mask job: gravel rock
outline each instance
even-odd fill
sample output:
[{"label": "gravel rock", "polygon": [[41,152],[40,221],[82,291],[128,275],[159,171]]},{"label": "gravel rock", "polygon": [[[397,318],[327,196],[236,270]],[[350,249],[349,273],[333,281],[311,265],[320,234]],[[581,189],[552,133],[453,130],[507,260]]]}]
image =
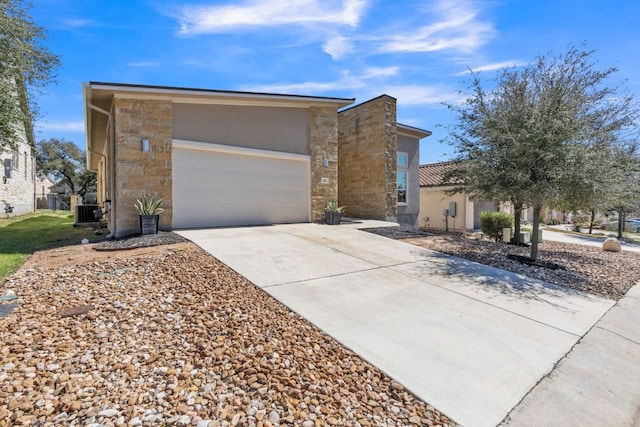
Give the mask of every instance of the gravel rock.
[{"label": "gravel rock", "polygon": [[477,240],[457,234],[440,234],[427,237],[404,239],[403,241],[429,249],[499,268],[533,278],[614,300],[620,299],[631,287],[640,282],[640,263],[638,259],[638,253],[626,251],[618,252],[607,252],[597,247],[548,241],[540,242],[538,260],[559,265],[565,268],[555,270],[536,266],[530,266],[508,258],[508,255],[530,256],[530,248],[484,240]]},{"label": "gravel rock", "polygon": [[94,245],[93,249],[99,251],[110,251],[164,245],[186,242],[187,240],[175,233],[171,232],[160,231],[156,234],[148,235],[133,235],[101,242]]},{"label": "gravel rock", "polygon": [[[184,250],[47,268],[22,269],[7,279],[3,287],[16,290],[22,303],[0,323],[0,425],[54,425],[84,426],[89,425],[144,425],[244,426],[295,425],[354,425],[369,426],[454,425],[446,416],[413,396],[406,389],[194,245],[188,244]],[[61,318],[60,314],[65,308],[92,305],[90,313]]]}]

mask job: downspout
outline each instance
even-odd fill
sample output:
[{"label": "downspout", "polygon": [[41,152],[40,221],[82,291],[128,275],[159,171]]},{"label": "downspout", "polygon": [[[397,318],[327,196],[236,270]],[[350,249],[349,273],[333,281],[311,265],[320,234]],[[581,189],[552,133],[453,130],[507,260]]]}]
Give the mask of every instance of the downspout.
[{"label": "downspout", "polygon": [[[107,116],[108,117],[109,137],[109,152],[110,156],[109,167],[110,172],[109,175],[110,187],[109,191],[111,203],[111,213],[110,211],[112,226],[111,234],[116,236],[116,209],[115,186],[115,146],[114,142],[115,138],[115,130],[113,124],[113,117],[111,113],[101,108],[90,103],[87,105],[92,109]],[[106,156],[99,154],[103,156],[106,161]],[[93,150],[88,150],[93,153]]]}]

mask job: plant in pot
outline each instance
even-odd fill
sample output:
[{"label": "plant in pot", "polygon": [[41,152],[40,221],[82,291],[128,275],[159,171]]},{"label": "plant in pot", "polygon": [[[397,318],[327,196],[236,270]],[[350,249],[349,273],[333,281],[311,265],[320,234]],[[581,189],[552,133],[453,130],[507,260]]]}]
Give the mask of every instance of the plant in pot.
[{"label": "plant in pot", "polygon": [[139,215],[139,221],[140,233],[141,235],[158,234],[159,214],[165,210],[160,207],[164,201],[155,194],[148,195],[144,194],[139,198],[137,199],[134,205]]},{"label": "plant in pot", "polygon": [[342,216],[345,210],[345,206],[339,206],[338,202],[335,200],[327,203],[325,210],[325,220],[326,224],[335,225],[340,224]]}]

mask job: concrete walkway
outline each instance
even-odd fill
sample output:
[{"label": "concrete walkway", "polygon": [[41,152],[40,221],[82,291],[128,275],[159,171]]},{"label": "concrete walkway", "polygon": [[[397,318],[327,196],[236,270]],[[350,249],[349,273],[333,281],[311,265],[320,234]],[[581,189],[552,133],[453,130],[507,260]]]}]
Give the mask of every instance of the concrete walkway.
[{"label": "concrete walkway", "polygon": [[[581,235],[570,234],[552,230],[555,227],[551,227],[543,230],[543,240],[555,241],[565,243],[569,243],[590,246],[601,248],[604,238],[600,237],[591,236],[585,233]],[[623,251],[640,252],[640,245],[621,242],[621,247]]]},{"label": "concrete walkway", "polygon": [[613,304],[613,302],[537,281],[358,230],[357,227],[389,225],[381,222],[366,221],[359,224],[332,226],[313,224],[296,224],[265,227],[189,230],[178,232],[206,250],[324,331],[402,383],[418,396],[465,426],[496,426],[554,366]]},{"label": "concrete walkway", "polygon": [[544,427],[551,426],[640,426],[640,327],[640,286],[634,286],[594,327],[538,386],[533,389],[507,419],[503,425],[510,426]]}]

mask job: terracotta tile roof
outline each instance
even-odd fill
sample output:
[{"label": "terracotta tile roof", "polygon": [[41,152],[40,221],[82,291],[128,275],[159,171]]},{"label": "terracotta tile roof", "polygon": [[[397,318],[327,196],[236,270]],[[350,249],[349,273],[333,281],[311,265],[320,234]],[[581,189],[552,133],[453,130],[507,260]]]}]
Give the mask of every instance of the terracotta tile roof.
[{"label": "terracotta tile roof", "polygon": [[419,170],[420,182],[420,186],[423,187],[442,186],[455,184],[451,181],[447,182],[443,181],[444,174],[455,166],[457,162],[451,161],[443,162],[421,165]]}]

